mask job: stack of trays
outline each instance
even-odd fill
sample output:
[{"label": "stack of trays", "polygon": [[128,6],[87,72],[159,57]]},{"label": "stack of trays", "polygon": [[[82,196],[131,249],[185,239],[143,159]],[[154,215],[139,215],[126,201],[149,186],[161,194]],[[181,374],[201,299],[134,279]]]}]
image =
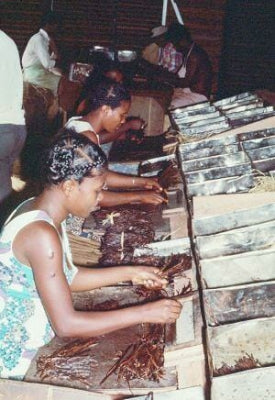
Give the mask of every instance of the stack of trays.
[{"label": "stack of trays", "polygon": [[188,197],[204,195],[208,195],[224,193],[233,193],[246,191],[254,185],[252,170],[249,158],[244,151],[239,151],[240,147],[236,136],[229,136],[215,139],[210,139],[198,142],[183,144],[179,146],[179,156],[182,171],[186,184]]},{"label": "stack of trays", "polygon": [[255,93],[246,92],[217,101],[213,103],[205,102],[193,105],[178,108],[171,110],[169,115],[173,127],[179,131],[182,136],[198,139],[223,132],[229,129],[244,125],[270,116],[275,115],[274,106],[264,106],[263,100]]},{"label": "stack of trays", "polygon": [[235,127],[257,121],[257,120],[271,116],[275,114],[273,106],[269,106],[265,107],[263,103],[262,99],[255,94],[248,92],[246,92],[241,94],[226,98],[213,103],[213,104],[221,113],[227,117],[229,122],[232,127]]},{"label": "stack of trays", "polygon": [[275,302],[275,192],[267,193],[227,195],[204,197],[194,197],[193,202],[193,231],[201,282],[207,333],[207,348],[211,379],[211,400],[243,400],[270,399],[274,384],[275,365],[274,350]]},{"label": "stack of trays", "polygon": [[180,131],[183,135],[199,137],[206,134],[214,134],[222,132],[230,128],[227,118],[214,106],[207,102],[197,104],[172,110],[170,113],[170,118],[175,128]]},{"label": "stack of trays", "polygon": [[263,172],[267,172],[275,170],[275,128],[270,128],[270,129],[238,134],[238,139],[241,143],[242,147],[250,159],[253,167],[255,169]]}]

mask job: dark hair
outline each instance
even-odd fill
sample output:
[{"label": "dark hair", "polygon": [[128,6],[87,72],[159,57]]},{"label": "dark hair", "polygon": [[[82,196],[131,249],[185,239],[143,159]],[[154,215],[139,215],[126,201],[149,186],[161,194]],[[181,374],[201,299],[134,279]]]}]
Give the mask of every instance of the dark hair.
[{"label": "dark hair", "polygon": [[56,185],[64,181],[71,179],[81,182],[84,177],[99,175],[106,171],[107,163],[107,159],[101,148],[89,140],[88,138],[69,129],[63,128],[56,136],[53,141],[44,152],[40,164],[40,178],[42,187],[53,185]]},{"label": "dark hair", "polygon": [[97,109],[104,105],[108,105],[113,109],[119,107],[122,101],[130,101],[131,99],[130,93],[128,91],[122,84],[118,83],[114,83],[113,81],[107,79],[104,81],[97,85],[87,94],[86,107],[86,113]]},{"label": "dark hair", "polygon": [[51,11],[47,13],[43,15],[42,15],[41,19],[40,26],[43,27],[48,24],[51,25],[59,25],[61,22],[61,16],[58,14],[54,12]]},{"label": "dark hair", "polygon": [[107,73],[113,71],[119,71],[123,76],[123,72],[120,64],[107,58],[103,61],[98,63],[94,63],[92,72],[89,75],[85,80],[83,88],[79,97],[79,101],[86,99],[89,95],[99,84],[104,83],[110,82],[115,83],[116,81],[106,76]]},{"label": "dark hair", "polygon": [[185,39],[188,41],[191,41],[192,39],[191,35],[189,31],[186,27],[181,24],[177,22],[175,22],[170,25],[167,32],[166,33],[166,38],[167,40],[172,42],[173,43],[178,43],[180,40]]}]

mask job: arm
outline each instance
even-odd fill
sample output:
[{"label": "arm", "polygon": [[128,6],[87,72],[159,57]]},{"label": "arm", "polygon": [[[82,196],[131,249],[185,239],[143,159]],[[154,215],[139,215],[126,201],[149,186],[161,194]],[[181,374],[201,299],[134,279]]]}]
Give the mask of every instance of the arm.
[{"label": "arm", "polygon": [[59,51],[58,50],[55,42],[53,38],[51,36],[49,44],[49,51],[51,59],[57,60],[60,59]]},{"label": "arm", "polygon": [[106,181],[108,188],[135,188],[154,189],[159,191],[163,191],[161,187],[158,183],[157,179],[151,178],[132,176],[127,175],[115,172],[108,170]]},{"label": "arm", "polygon": [[194,92],[202,94],[209,97],[211,91],[211,87],[212,75],[211,66],[208,58],[206,54],[202,53],[192,52],[188,60],[187,65],[186,74],[185,78],[178,78],[178,86],[183,88],[184,87],[188,87]]},{"label": "arm", "polygon": [[54,228],[45,222],[35,222],[22,229],[17,236],[14,242],[14,249],[17,259],[30,265],[33,271],[36,286],[47,314],[57,335],[63,337],[88,337],[101,335],[116,330],[140,323],[150,322],[153,323],[170,323],[175,321],[180,314],[181,306],[177,301],[166,299],[151,303],[140,305],[119,310],[99,312],[88,312],[76,311],[73,307],[70,289],[63,272],[62,263],[63,256],[62,249],[58,234]]},{"label": "arm", "polygon": [[137,130],[141,129],[144,124],[144,122],[142,119],[137,117],[138,118],[132,118],[123,124],[115,131],[111,133],[106,131],[101,131],[100,134],[100,143],[103,144],[113,141],[119,138],[124,135],[130,129]]},{"label": "arm", "polygon": [[119,205],[127,204],[140,203],[158,205],[166,201],[160,194],[153,190],[142,191],[122,192],[114,192],[106,190],[102,190],[99,203],[101,207],[111,207]]},{"label": "arm", "polygon": [[36,54],[39,60],[45,69],[49,69],[54,67],[55,65],[55,60],[51,58],[50,53],[48,47],[42,37],[37,37],[34,46]]},{"label": "arm", "polygon": [[143,59],[140,59],[138,64],[139,68],[144,75],[148,78],[158,82],[161,82],[166,83],[173,87],[176,87],[178,82],[178,78],[176,74],[172,72],[169,72],[168,70],[161,66],[152,64],[147,61]]},{"label": "arm", "polygon": [[72,291],[86,291],[101,287],[113,285],[122,282],[130,281],[134,284],[144,285],[149,288],[154,287],[160,288],[165,287],[167,283],[166,279],[161,278],[161,272],[158,268],[147,266],[120,266],[116,267],[111,267],[100,269],[87,268],[83,267],[78,267],[78,271],[70,287]]}]

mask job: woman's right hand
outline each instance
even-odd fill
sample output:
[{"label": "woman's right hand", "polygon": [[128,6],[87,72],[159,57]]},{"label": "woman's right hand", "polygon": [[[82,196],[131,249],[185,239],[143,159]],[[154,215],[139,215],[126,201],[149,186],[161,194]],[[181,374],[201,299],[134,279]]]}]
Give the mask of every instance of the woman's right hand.
[{"label": "woman's right hand", "polygon": [[136,191],[135,194],[136,200],[133,202],[137,202],[145,204],[150,204],[157,205],[167,201],[161,194],[154,190],[149,190],[145,191]]},{"label": "woman's right hand", "polygon": [[178,301],[171,299],[163,299],[143,305],[142,316],[142,322],[147,323],[158,323],[162,324],[169,323],[174,323],[179,317],[181,312],[182,306]]}]

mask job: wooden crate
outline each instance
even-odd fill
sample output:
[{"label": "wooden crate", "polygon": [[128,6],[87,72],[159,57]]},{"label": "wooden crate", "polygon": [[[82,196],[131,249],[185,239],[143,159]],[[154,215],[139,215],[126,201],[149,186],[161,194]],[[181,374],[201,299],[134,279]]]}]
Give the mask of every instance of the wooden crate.
[{"label": "wooden crate", "polygon": [[200,345],[182,348],[179,348],[170,352],[166,350],[165,357],[165,366],[168,367],[174,366],[177,372],[178,388],[181,389],[183,388],[199,386],[205,389],[207,381],[206,374],[206,360],[205,355],[204,348],[201,343]]},{"label": "wooden crate", "polygon": [[269,281],[271,282],[234,286],[224,288],[208,289],[203,291],[204,306],[207,324],[209,326],[217,326],[250,319],[257,318],[271,317],[274,316],[275,308],[275,281]]},{"label": "wooden crate", "polygon": [[250,193],[240,194],[194,197],[193,200],[193,217],[192,222],[194,235],[197,236],[208,235],[256,224],[267,222],[275,219],[275,192],[267,192],[263,193]]},{"label": "wooden crate", "polygon": [[[203,388],[199,386],[195,387],[194,387],[177,390],[169,392],[162,393],[158,393],[150,392],[153,394],[152,399],[153,400],[204,400],[205,398]],[[149,393],[148,395],[135,397],[135,400],[151,400]]]},{"label": "wooden crate", "polygon": [[119,398],[113,395],[103,394],[98,393],[89,391],[89,392],[81,390],[45,384],[28,382],[17,381],[8,379],[0,379],[0,396],[1,400],[71,400],[115,400]]},{"label": "wooden crate", "polygon": [[236,285],[254,282],[262,282],[275,279],[275,248],[272,249],[247,252],[229,256],[222,257],[224,256],[200,260],[200,267],[202,284],[204,288],[210,288],[231,286]]},{"label": "wooden crate", "polygon": [[275,317],[255,319],[224,325],[212,327],[207,326],[208,347],[208,351],[210,358],[210,362],[212,373],[215,376],[260,366],[267,366],[274,365],[275,361],[274,350],[274,343]]},{"label": "wooden crate", "polygon": [[146,121],[147,125],[146,130],[146,135],[151,136],[159,135],[163,133],[164,117],[164,109],[163,105],[161,105],[157,99],[151,96],[141,96],[143,95],[131,95],[131,106],[129,111],[129,115],[133,116],[137,116],[141,118]]},{"label": "wooden crate", "polygon": [[256,369],[213,378],[211,388],[211,400],[275,400],[275,367],[267,367],[265,368],[258,368]]},{"label": "wooden crate", "polygon": [[270,248],[274,246],[275,228],[275,220],[271,221],[246,227],[234,229],[216,234],[204,236],[196,236],[196,243],[200,258],[204,259],[235,254]]}]

